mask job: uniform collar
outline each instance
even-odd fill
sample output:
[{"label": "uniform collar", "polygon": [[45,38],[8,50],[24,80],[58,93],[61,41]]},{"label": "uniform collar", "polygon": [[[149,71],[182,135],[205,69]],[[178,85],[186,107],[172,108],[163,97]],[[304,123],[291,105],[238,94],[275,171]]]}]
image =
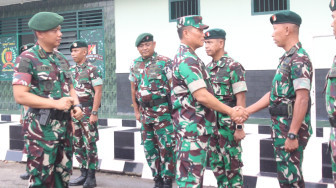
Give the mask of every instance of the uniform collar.
[{"label": "uniform collar", "polygon": [[87,58],[86,61],[84,63],[80,64],[77,64],[76,62],[76,67],[84,69],[86,66],[87,68],[88,62]]},{"label": "uniform collar", "polygon": [[191,53],[195,55],[196,55],[194,50],[189,46],[183,43],[182,44],[181,42],[180,47],[184,48],[190,52]]},{"label": "uniform collar", "polygon": [[[48,59],[49,54],[37,43],[36,42],[35,48],[38,52],[38,54],[41,59]],[[54,56],[56,52],[55,51],[54,49],[52,53]]]},{"label": "uniform collar", "polygon": [[216,66],[220,67],[224,67],[224,66],[226,63],[226,58],[229,57],[227,52],[225,52],[223,56],[216,62],[212,61],[211,63],[215,66],[212,68],[218,67]]},{"label": "uniform collar", "polygon": [[140,59],[141,57],[141,61],[146,62],[151,62],[151,61],[156,59],[157,55],[157,54],[155,51],[152,56],[146,59],[144,59],[141,55]]},{"label": "uniform collar", "polygon": [[285,56],[290,56],[294,54],[298,49],[302,48],[302,44],[299,42],[293,46],[290,50],[285,53]]}]

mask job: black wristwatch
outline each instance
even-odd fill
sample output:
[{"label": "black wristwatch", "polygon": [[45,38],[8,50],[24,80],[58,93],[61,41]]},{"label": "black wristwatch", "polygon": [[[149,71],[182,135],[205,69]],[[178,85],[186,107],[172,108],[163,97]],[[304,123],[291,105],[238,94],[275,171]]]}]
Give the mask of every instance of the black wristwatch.
[{"label": "black wristwatch", "polygon": [[92,110],[91,115],[97,116],[98,115],[98,111],[93,111]]},{"label": "black wristwatch", "polygon": [[297,139],[297,135],[293,133],[288,133],[287,138],[291,139],[289,140],[293,140]]},{"label": "black wristwatch", "polygon": [[79,107],[83,112],[82,104],[77,104],[72,106],[74,107],[72,108],[77,107]]},{"label": "black wristwatch", "polygon": [[240,124],[236,124],[236,130],[242,130],[244,127],[244,125]]}]

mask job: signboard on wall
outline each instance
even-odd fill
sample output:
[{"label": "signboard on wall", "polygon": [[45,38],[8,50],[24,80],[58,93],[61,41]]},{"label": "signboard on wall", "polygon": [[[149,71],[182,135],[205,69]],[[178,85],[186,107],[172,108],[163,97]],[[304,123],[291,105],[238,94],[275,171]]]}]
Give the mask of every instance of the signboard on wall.
[{"label": "signboard on wall", "polygon": [[10,36],[8,37],[0,37],[0,81],[8,81],[12,80],[12,76],[14,71],[14,66],[15,60],[18,55],[17,52],[17,45],[16,36]]},{"label": "signboard on wall", "polygon": [[80,38],[85,40],[88,44],[88,53],[87,57],[88,61],[95,65],[96,66],[100,69],[102,73],[102,77],[105,78],[105,70],[104,51],[104,34],[103,29],[94,29],[92,30],[88,30],[80,31]]}]

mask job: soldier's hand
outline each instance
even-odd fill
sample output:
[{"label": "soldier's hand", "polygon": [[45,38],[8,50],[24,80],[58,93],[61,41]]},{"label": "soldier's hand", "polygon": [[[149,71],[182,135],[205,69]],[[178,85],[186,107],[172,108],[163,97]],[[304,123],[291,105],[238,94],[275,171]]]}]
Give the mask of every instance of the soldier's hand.
[{"label": "soldier's hand", "polygon": [[70,109],[74,102],[74,99],[71,97],[64,97],[60,98],[60,99],[56,101],[56,105],[55,107],[56,109],[65,111]]},{"label": "soldier's hand", "polygon": [[286,152],[290,152],[294,151],[298,148],[299,144],[298,143],[298,139],[290,140],[292,139],[287,138],[285,142],[285,148],[284,148]]},{"label": "soldier's hand", "polygon": [[248,119],[249,115],[249,114],[246,110],[246,109],[240,106],[235,106],[237,107],[233,107],[233,110],[230,116],[231,116],[231,119],[235,121],[235,122],[240,124],[244,122]]},{"label": "soldier's hand", "polygon": [[234,139],[236,142],[240,142],[241,140],[245,138],[246,135],[244,130],[242,129],[240,130],[235,130],[234,135]]},{"label": "soldier's hand", "polygon": [[74,107],[74,109],[72,111],[72,115],[75,119],[80,120],[83,118],[83,114],[82,109],[78,107]]},{"label": "soldier's hand", "polygon": [[91,113],[90,117],[90,121],[89,119],[90,123],[91,124],[95,124],[98,120],[98,115],[92,115]]},{"label": "soldier's hand", "polygon": [[140,121],[140,113],[138,112],[139,113],[135,113],[136,120]]}]

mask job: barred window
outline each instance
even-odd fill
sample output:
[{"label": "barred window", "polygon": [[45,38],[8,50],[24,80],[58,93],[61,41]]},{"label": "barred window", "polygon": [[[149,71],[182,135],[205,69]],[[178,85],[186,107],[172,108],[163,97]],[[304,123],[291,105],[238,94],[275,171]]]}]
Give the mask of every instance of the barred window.
[{"label": "barred window", "polygon": [[272,13],[283,10],[289,10],[289,0],[252,0],[252,15],[268,14],[272,14]]},{"label": "barred window", "polygon": [[199,15],[200,13],[200,9],[199,7],[200,3],[199,1],[201,0],[169,0],[169,16],[170,22],[176,21],[177,18],[188,15]]}]

